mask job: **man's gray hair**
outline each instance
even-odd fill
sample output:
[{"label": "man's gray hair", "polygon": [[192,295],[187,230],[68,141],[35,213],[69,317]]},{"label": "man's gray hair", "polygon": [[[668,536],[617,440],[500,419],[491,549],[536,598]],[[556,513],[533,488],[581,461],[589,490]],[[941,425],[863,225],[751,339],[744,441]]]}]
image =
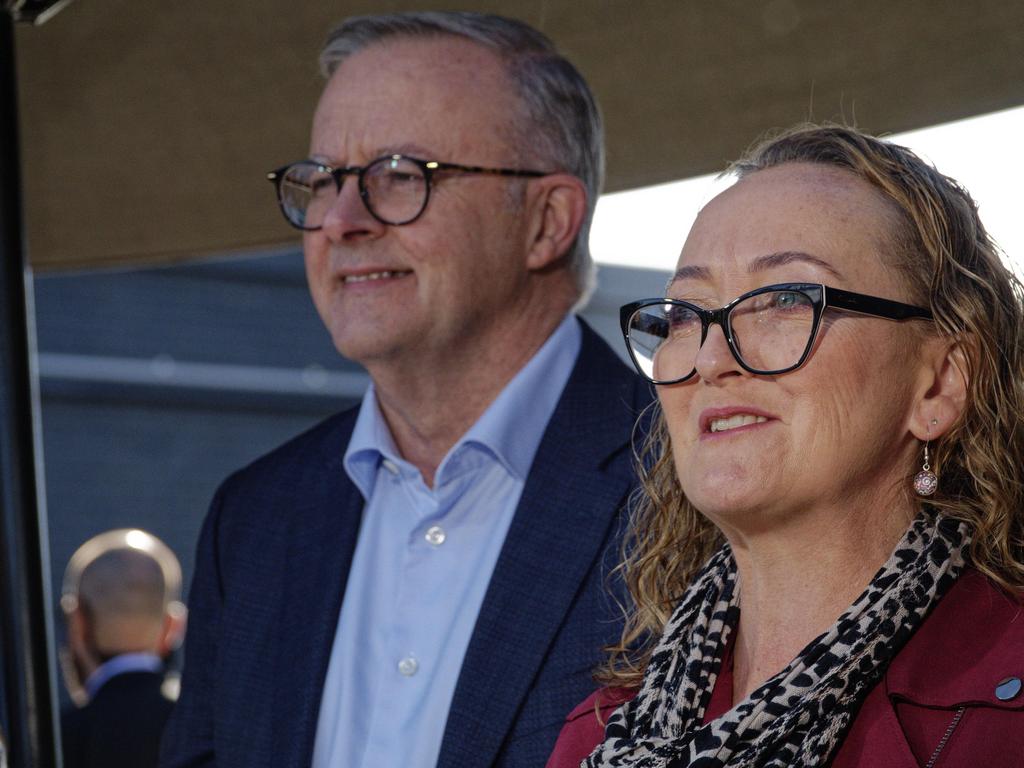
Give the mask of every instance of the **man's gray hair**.
[{"label": "man's gray hair", "polygon": [[502,59],[526,109],[526,119],[518,121],[517,132],[519,147],[547,166],[544,170],[566,171],[582,180],[587,192],[587,209],[585,218],[570,256],[570,266],[576,278],[580,296],[578,305],[584,304],[594,286],[594,268],[589,249],[589,233],[594,210],[604,179],[603,127],[600,112],[591,90],[577,69],[559,53],[550,39],[524,22],[496,15],[467,12],[415,12],[351,17],[331,32],[320,54],[320,67],[328,79],[347,57],[373,44],[389,38],[429,38],[448,35],[468,39],[492,50]]}]

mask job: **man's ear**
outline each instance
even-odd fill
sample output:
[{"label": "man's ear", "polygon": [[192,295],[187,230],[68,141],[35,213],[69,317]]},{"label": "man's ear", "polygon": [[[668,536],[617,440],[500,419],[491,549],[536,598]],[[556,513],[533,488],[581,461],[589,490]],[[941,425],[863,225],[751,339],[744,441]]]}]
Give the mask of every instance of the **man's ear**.
[{"label": "man's ear", "polygon": [[567,173],[557,173],[531,180],[533,192],[529,198],[531,228],[529,234],[530,239],[526,266],[531,270],[541,270],[557,262],[570,251],[579,233],[587,210],[587,194],[585,186],[579,178]]},{"label": "man's ear", "polygon": [[163,658],[168,656],[182,644],[187,626],[187,609],[184,604],[179,601],[173,601],[167,605],[162,628],[157,647],[157,654]]},{"label": "man's ear", "polygon": [[82,677],[83,681],[90,674],[101,664],[93,645],[93,630],[86,612],[79,606],[66,614],[67,620],[66,624],[67,628],[68,648]]},{"label": "man's ear", "polygon": [[948,339],[935,338],[926,342],[924,354],[926,363],[922,378],[921,391],[911,423],[911,432],[920,440],[934,439],[946,433],[959,419],[966,408],[969,383],[966,345],[970,339]]}]

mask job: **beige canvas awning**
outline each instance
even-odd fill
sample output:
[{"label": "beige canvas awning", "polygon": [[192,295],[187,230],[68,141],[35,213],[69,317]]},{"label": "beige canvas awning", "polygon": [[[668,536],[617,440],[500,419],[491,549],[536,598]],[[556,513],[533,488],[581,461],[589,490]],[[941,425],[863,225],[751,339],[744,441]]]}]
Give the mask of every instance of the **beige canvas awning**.
[{"label": "beige canvas awning", "polygon": [[[25,201],[30,259],[36,269],[171,260],[296,242],[276,212],[264,171],[305,154],[309,119],[321,85],[315,58],[327,28],[347,14],[448,6],[452,3],[351,0],[174,0],[78,0],[41,28],[19,27],[17,40]],[[605,113],[608,136],[608,189],[615,190],[718,170],[763,131],[805,119],[843,118],[875,132],[898,131],[1024,103],[1024,3],[995,0],[911,2],[868,0],[495,0],[458,4],[462,7],[517,16],[546,31],[577,63],[597,91]]]}]

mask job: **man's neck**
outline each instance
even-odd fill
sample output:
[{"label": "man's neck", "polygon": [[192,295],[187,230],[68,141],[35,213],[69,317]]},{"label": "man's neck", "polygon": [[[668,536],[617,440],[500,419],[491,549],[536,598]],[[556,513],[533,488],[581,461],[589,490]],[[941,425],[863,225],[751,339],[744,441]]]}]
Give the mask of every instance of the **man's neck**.
[{"label": "man's neck", "polygon": [[545,343],[565,316],[551,316],[545,323],[533,323],[528,332],[518,337],[515,344],[476,344],[476,351],[460,350],[461,354],[446,356],[443,361],[436,357],[411,364],[407,359],[400,365],[369,366],[380,408],[401,456],[419,469],[426,484],[432,486],[437,468],[448,452],[482,415],[509,383]]}]

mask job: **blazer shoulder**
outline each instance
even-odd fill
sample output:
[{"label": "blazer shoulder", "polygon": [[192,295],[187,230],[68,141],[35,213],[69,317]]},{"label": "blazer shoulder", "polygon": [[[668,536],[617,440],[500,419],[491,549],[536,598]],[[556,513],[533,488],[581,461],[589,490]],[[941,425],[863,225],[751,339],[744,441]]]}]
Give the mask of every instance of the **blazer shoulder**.
[{"label": "blazer shoulder", "polygon": [[[647,432],[654,392],[650,385],[624,362],[584,321],[580,320],[583,332],[581,351],[548,427],[548,433],[561,437],[560,452],[565,450],[564,441],[572,440],[572,455],[576,455],[585,463],[598,455],[601,462],[607,462],[612,457],[626,454],[629,445],[636,442]],[[626,470],[631,476],[632,470],[627,466]]]},{"label": "blazer shoulder", "polygon": [[570,383],[580,383],[575,379],[583,379],[592,381],[606,393],[612,393],[639,412],[653,400],[654,394],[652,386],[616,353],[605,339],[600,336],[584,319],[578,317],[582,330],[582,340],[580,353]]},{"label": "blazer shoulder", "polygon": [[340,468],[359,410],[357,406],[325,419],[229,475],[221,484],[217,495],[260,493],[268,486],[289,485],[299,477],[305,478],[312,472],[318,473],[335,465]]},{"label": "blazer shoulder", "polygon": [[324,420],[228,476],[216,490],[204,522],[202,539],[207,538],[214,542],[232,542],[233,548],[255,536],[261,541],[268,535],[272,537],[286,525],[293,512],[328,498],[339,503],[359,493],[344,471],[343,457],[352,433],[358,408],[354,408]]}]

